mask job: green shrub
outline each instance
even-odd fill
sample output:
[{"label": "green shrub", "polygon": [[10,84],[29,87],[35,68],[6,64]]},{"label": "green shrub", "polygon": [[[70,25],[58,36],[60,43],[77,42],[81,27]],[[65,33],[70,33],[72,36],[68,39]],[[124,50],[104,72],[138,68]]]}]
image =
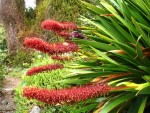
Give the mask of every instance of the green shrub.
[{"label": "green shrub", "polygon": [[[81,45],[85,61],[79,62],[71,66],[79,69],[72,72],[77,72],[72,78],[71,82],[72,84],[92,82],[108,82],[108,84],[112,86],[112,90],[108,96],[104,97],[99,97],[99,103],[97,103],[97,107],[94,113],[107,113],[109,112],[114,113],[118,112],[139,113],[143,113],[148,111],[149,104],[150,76],[150,62],[149,58],[150,50],[149,52],[150,40],[150,31],[149,27],[150,23],[150,15],[149,11],[150,3],[148,0],[114,0],[112,3],[108,0],[102,0],[95,5],[82,1],[83,6],[88,10],[90,15],[94,15],[92,17],[88,15],[86,16],[82,16],[81,19],[87,25],[83,31],[88,39],[86,40],[74,40]],[[93,106],[88,109],[95,108]],[[91,25],[92,27],[87,26]],[[70,76],[68,80],[70,80]]]},{"label": "green shrub", "polygon": [[1,58],[0,63],[0,82],[3,77],[6,70],[4,63],[4,60],[7,56],[7,50],[5,36],[5,32],[2,25],[0,25],[0,60]]}]

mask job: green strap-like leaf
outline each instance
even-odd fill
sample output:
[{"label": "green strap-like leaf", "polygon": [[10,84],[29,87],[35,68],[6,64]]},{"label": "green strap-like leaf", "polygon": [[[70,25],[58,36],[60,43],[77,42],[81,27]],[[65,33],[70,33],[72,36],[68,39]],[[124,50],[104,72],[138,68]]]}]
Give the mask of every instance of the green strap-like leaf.
[{"label": "green strap-like leaf", "polygon": [[[139,14],[140,13],[144,16],[149,20],[150,20],[150,16],[147,14],[150,14],[146,12],[142,9],[140,3],[138,6],[137,1],[131,0],[124,0],[132,7],[134,7],[138,12],[139,10]],[[150,3],[149,1],[148,3]],[[140,0],[140,1],[141,1],[142,0]]]},{"label": "green strap-like leaf", "polygon": [[137,23],[140,27],[150,33],[150,28],[147,26],[140,23]]},{"label": "green strap-like leaf", "polygon": [[142,66],[138,66],[139,68],[146,72],[150,74],[150,68],[148,67]]},{"label": "green strap-like leaf", "polygon": [[102,52],[101,52],[98,50],[92,47],[91,47],[97,54],[105,59],[111,63],[117,65],[119,65],[117,62],[110,58],[105,54]]},{"label": "green strap-like leaf", "polygon": [[75,40],[75,42],[82,44],[88,45],[98,49],[104,50],[108,51],[118,49],[116,47],[103,43],[94,41],[82,40]]},{"label": "green strap-like leaf", "polygon": [[132,35],[127,32],[127,31],[122,28],[122,26],[120,26],[117,22],[112,19],[110,19],[111,21],[114,25],[125,38],[132,43],[135,43],[136,41]]},{"label": "green strap-like leaf", "polygon": [[[119,41],[120,42],[127,42],[127,40],[124,36],[124,35],[121,34],[116,27],[115,25],[114,27],[114,24],[108,22],[110,21],[105,21],[107,20],[103,17],[99,17],[99,19],[104,27],[108,30],[111,35],[109,36],[115,40]],[[117,27],[118,27],[118,26],[117,25]]]},{"label": "green strap-like leaf", "polygon": [[148,96],[144,95],[140,95],[139,97],[138,95],[138,98],[132,102],[131,107],[130,105],[129,109],[127,113],[143,113],[144,111],[145,106]]},{"label": "green strap-like leaf", "polygon": [[126,52],[130,57],[135,58],[136,56],[137,55],[135,50],[131,47],[126,44],[118,42],[114,42],[119,49],[120,47],[120,50],[122,50]]},{"label": "green strap-like leaf", "polygon": [[98,14],[103,14],[107,13],[107,11],[101,8],[87,2],[83,1],[81,1],[82,4],[87,7],[87,9]]},{"label": "green strap-like leaf", "polygon": [[118,97],[119,98],[115,98],[113,101],[108,102],[108,104],[99,112],[102,113],[107,113],[111,111],[112,110],[114,110],[112,109],[119,105],[123,103],[123,102],[127,102],[126,101],[131,99],[135,97],[135,93],[130,92],[132,93],[127,93]]},{"label": "green strap-like leaf", "polygon": [[144,43],[148,45],[146,46],[150,46],[150,39],[143,30],[138,24],[133,17],[132,20],[137,29],[142,36],[143,38]]},{"label": "green strap-like leaf", "polygon": [[122,24],[128,28],[130,29],[128,30],[131,30],[136,36],[139,35],[139,34],[131,22],[132,21],[127,21],[119,15],[117,11],[115,10],[113,6],[109,5],[108,3],[103,1],[104,2],[101,2],[102,5],[116,17]]},{"label": "green strap-like leaf", "polygon": [[137,95],[143,94],[147,94],[150,95],[150,86],[146,87],[139,91]]},{"label": "green strap-like leaf", "polygon": [[112,37],[113,37],[106,28],[102,25],[101,24],[100,20],[99,22],[97,21],[93,21],[89,19],[82,16],[81,16],[80,20],[84,21],[85,22],[89,22],[87,23],[91,24],[95,26],[100,30],[101,30],[108,35]]},{"label": "green strap-like leaf", "polygon": [[143,113],[145,108],[146,102],[148,98],[148,96],[145,96],[145,98],[144,96],[142,100],[141,98],[142,101],[138,111],[138,113]]}]

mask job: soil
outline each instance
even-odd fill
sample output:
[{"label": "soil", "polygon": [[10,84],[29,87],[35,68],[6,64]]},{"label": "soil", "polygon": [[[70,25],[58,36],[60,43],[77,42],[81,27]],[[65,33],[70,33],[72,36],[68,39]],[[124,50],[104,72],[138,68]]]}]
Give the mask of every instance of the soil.
[{"label": "soil", "polygon": [[4,78],[2,87],[0,89],[0,113],[15,113],[15,106],[14,93],[14,89],[20,84],[21,80],[20,78],[16,77],[5,76],[5,78]]}]

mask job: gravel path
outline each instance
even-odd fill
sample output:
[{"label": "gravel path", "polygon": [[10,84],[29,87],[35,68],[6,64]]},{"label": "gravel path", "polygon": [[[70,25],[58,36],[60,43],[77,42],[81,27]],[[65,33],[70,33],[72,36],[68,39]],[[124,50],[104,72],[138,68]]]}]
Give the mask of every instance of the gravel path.
[{"label": "gravel path", "polygon": [[5,76],[5,79],[3,81],[3,85],[1,89],[0,87],[0,113],[15,113],[15,108],[14,93],[14,89],[19,85],[21,81],[20,78],[15,77]]}]

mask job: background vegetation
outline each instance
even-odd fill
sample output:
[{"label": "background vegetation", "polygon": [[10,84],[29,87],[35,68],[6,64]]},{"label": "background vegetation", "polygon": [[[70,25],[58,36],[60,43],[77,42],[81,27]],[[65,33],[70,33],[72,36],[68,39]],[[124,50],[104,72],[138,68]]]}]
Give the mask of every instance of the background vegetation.
[{"label": "background vegetation", "polygon": [[[3,64],[3,62],[7,55],[7,49],[6,45],[5,36],[4,30],[2,24],[0,27],[0,57],[1,61],[0,59],[0,64]],[[6,70],[4,65],[0,65],[0,85],[2,80],[2,79],[4,76],[5,70]]]}]

